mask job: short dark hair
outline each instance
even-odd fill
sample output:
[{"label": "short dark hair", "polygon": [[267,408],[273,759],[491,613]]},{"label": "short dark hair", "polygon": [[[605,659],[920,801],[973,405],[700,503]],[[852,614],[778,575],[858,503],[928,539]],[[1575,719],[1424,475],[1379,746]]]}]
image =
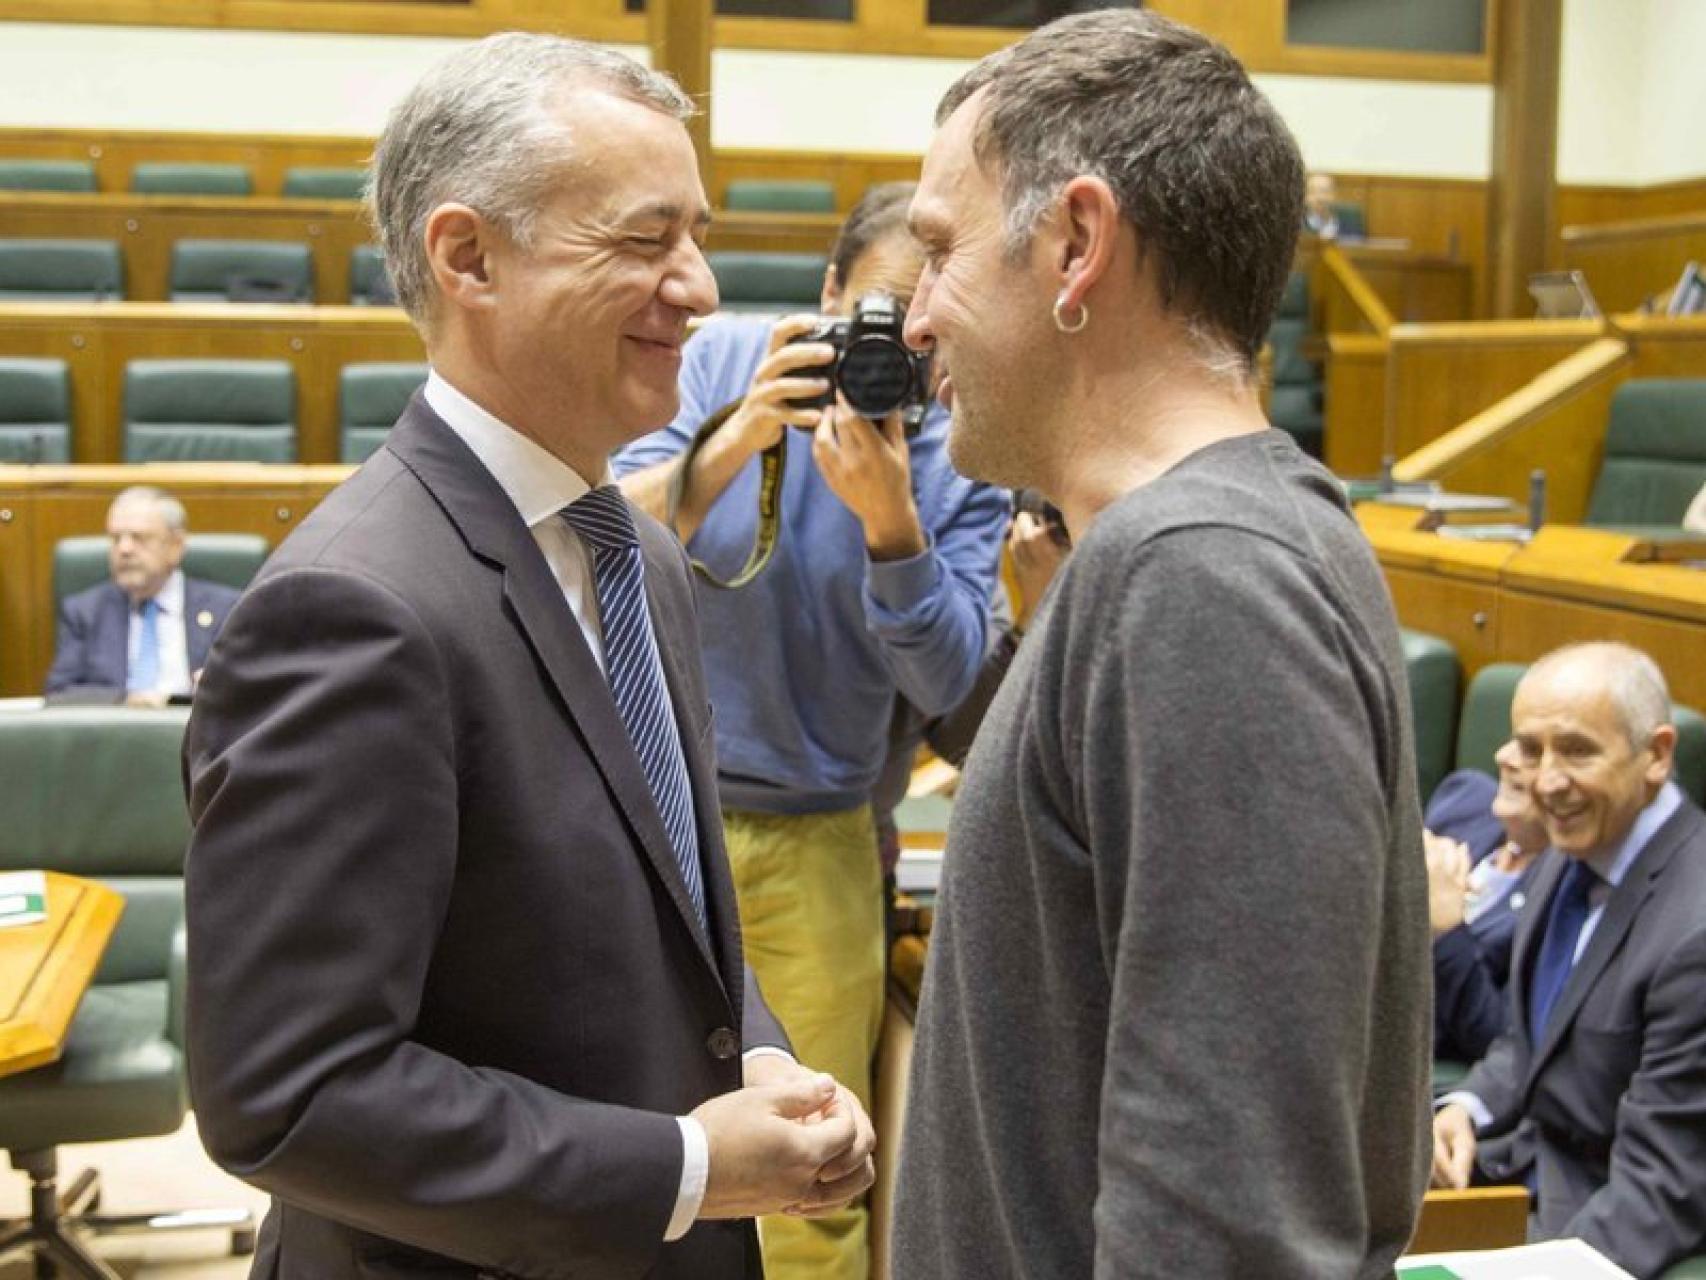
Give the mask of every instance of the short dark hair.
[{"label": "short dark hair", "polygon": [[892,234],[906,232],[908,208],[917,186],[916,182],[900,181],[874,185],[866,190],[842,224],[831,253],[831,261],[839,284],[843,287],[858,260],[871,246]]},{"label": "short dark hair", "polygon": [[950,88],[936,112],[939,125],[970,97],[987,87],[987,107],[974,141],[977,158],[1001,178],[1009,252],[1020,252],[1067,180],[1085,173],[1107,181],[1123,215],[1137,230],[1142,251],[1157,262],[1162,305],[1180,310],[1203,337],[1234,350],[1248,372],[1252,371],[1292,265],[1302,213],[1303,165],[1296,142],[1278,114],[1227,49],[1189,28],[1145,11],[1107,10],[1060,19],[979,63]]}]

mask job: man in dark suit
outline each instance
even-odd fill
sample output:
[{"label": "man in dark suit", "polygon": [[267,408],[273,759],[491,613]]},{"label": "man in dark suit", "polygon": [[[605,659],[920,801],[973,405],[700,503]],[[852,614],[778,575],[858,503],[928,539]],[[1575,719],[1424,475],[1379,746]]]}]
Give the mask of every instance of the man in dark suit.
[{"label": "man in dark suit", "polygon": [[55,657],[43,690],[51,699],[122,701],[137,706],[164,706],[171,697],[190,694],[212,644],[240,593],[223,585],[186,577],[181,570],[188,522],[182,504],[158,487],[136,486],[120,492],[107,512],[110,580],[69,596],[61,603]]},{"label": "man in dark suit", "polygon": [[1552,845],[1536,871],[1530,905],[1518,926],[1511,968],[1512,1024],[1435,1116],[1435,1182],[1460,1188],[1471,1179],[1528,1183],[1537,1197],[1530,1229],[1536,1238],[1579,1237],[1640,1278],[1656,1276],[1680,1259],[1706,1251],[1706,912],[1706,819],[1670,779],[1676,739],[1664,678],[1648,657],[1623,645],[1593,644],[1563,649],[1537,662],[1517,688],[1512,728]]},{"label": "man in dark suit", "polygon": [[700,250],[708,214],[678,88],[615,53],[549,36],[503,35],[466,48],[433,69],[396,110],[376,150],[373,206],[400,299],[422,332],[434,371],[381,450],[288,538],[240,604],[204,678],[185,747],[194,836],[188,860],[190,1076],[201,1136],[222,1165],[274,1193],[253,1274],[281,1280],[446,1276],[734,1278],[761,1274],[753,1214],[835,1208],[870,1184],[871,1127],[846,1090],[795,1063],[747,971],[717,817],[715,766],[686,559],[677,542],[608,485],[609,451],[671,419],[688,318],[715,309],[716,289]]}]

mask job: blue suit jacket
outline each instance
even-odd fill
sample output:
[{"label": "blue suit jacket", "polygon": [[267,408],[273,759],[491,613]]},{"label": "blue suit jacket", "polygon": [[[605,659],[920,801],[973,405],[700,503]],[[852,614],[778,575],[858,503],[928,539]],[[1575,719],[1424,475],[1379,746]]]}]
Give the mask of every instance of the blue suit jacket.
[{"label": "blue suit jacket", "polygon": [[[116,701],[125,691],[128,662],[130,608],[128,598],[114,583],[106,582],[66,598],[60,606],[55,657],[44,687],[47,695],[97,696],[109,692]],[[224,585],[185,577],[185,618],[188,664],[192,673],[205,665],[212,644],[240,593]]]},{"label": "blue suit jacket", "polygon": [[[1513,938],[1521,912],[1528,899],[1538,860],[1509,887],[1504,898],[1472,921],[1436,938],[1433,949],[1435,988],[1435,1056],[1476,1062],[1508,1025],[1507,987]],[[1492,854],[1506,840],[1503,827],[1490,811],[1498,783],[1477,770],[1461,770],[1444,778],[1431,799],[1423,822],[1429,831],[1467,843],[1475,864]]]}]

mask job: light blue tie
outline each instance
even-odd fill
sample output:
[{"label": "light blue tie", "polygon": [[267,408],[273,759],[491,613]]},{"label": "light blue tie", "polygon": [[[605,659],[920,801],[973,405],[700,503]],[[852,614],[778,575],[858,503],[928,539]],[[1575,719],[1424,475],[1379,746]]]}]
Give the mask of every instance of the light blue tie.
[{"label": "light blue tie", "polygon": [[135,659],[129,670],[126,686],[128,692],[148,692],[154,690],[159,681],[160,659],[158,617],[160,608],[156,598],[143,602],[139,609],[140,623],[138,643]]},{"label": "light blue tie", "polygon": [[682,746],[646,604],[642,557],[632,517],[618,488],[607,486],[593,489],[563,510],[562,516],[593,550],[596,592],[602,628],[607,676],[616,705],[638,756],[701,926],[709,935],[692,794]]}]

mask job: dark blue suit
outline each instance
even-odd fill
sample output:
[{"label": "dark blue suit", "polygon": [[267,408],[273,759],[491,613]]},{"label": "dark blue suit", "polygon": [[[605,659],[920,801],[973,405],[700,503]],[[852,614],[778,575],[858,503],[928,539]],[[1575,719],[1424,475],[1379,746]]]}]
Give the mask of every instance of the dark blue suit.
[{"label": "dark blue suit", "polygon": [[[91,695],[109,691],[116,701],[125,692],[128,663],[130,603],[124,592],[110,581],[67,597],[60,606],[55,657],[44,687],[47,695]],[[187,577],[184,581],[184,615],[188,664],[192,673],[204,666],[212,643],[240,594],[228,586]]]},{"label": "dark blue suit", "polygon": [[[1512,943],[1522,908],[1527,901],[1537,862],[1530,865],[1508,889],[1502,901],[1488,908],[1479,917],[1436,938],[1433,948],[1435,987],[1435,1056],[1475,1062],[1508,1026],[1507,986]],[[1424,821],[1428,831],[1467,843],[1473,864],[1493,854],[1506,840],[1504,829],[1490,809],[1498,787],[1493,778],[1474,770],[1460,770],[1443,779],[1430,801]]]}]

